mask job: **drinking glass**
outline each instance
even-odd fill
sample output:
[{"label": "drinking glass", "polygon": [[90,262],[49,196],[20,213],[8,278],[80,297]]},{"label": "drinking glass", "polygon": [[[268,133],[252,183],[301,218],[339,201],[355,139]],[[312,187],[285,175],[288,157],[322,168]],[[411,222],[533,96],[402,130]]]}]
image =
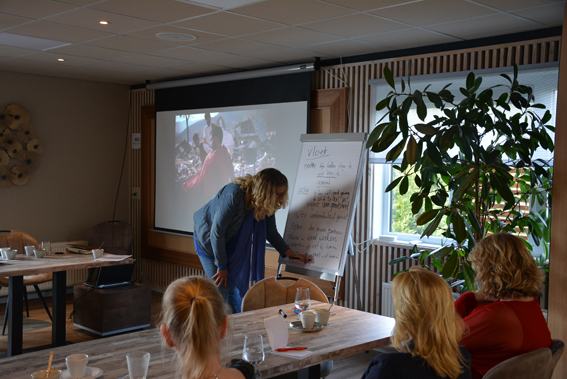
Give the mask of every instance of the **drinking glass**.
[{"label": "drinking glass", "polygon": [[51,251],[51,245],[50,241],[44,241],[46,242],[41,242],[41,249],[45,250],[45,254],[48,255],[50,255]]},{"label": "drinking glass", "polygon": [[141,351],[140,351],[130,353],[126,355],[127,360],[129,376],[130,379],[146,379],[150,358],[150,353]]},{"label": "drinking glass", "polygon": [[243,354],[243,359],[247,361],[256,365],[260,365],[264,360],[265,356],[264,353],[263,340],[263,336],[259,334],[246,334],[244,339]]},{"label": "drinking glass", "polygon": [[310,305],[310,293],[309,288],[303,287],[299,287],[296,292],[295,303],[295,307],[300,310],[304,311],[308,309]]}]

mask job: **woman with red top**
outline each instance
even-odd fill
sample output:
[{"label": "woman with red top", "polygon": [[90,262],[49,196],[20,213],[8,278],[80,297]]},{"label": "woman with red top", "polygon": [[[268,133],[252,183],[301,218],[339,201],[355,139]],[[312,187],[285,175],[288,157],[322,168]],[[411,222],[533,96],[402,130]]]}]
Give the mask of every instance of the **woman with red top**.
[{"label": "woman with red top", "polygon": [[523,240],[511,234],[503,233],[489,236],[480,241],[470,254],[473,269],[477,272],[476,280],[481,288],[475,292],[468,292],[459,297],[455,303],[456,309],[465,322],[465,330],[460,344],[470,353],[472,362],[472,379],[480,378],[494,366],[512,357],[543,347],[551,347],[551,336],[539,305],[538,298],[542,281],[542,275]]}]

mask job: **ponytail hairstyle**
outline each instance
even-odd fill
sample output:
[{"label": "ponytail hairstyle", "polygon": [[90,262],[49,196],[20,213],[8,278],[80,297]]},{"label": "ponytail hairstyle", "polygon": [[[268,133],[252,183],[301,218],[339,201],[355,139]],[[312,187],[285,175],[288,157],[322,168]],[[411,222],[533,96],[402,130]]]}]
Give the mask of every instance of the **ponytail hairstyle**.
[{"label": "ponytail hairstyle", "polygon": [[[462,335],[461,322],[456,313],[452,294],[447,282],[437,274],[423,268],[415,266],[408,271],[399,274],[393,279],[392,288],[396,322],[392,337],[392,343],[398,350],[411,353],[413,357],[421,357],[435,372],[438,377],[456,379],[463,371],[462,367],[464,360],[458,345]],[[410,338],[414,345],[408,343]]]},{"label": "ponytail hairstyle", "polygon": [[220,346],[218,342],[225,336],[221,336],[221,326],[226,315],[224,301],[215,284],[209,279],[194,276],[181,278],[171,283],[168,287],[162,299],[162,312],[160,324],[165,325],[169,332],[169,336],[175,347],[179,358],[184,377],[193,378],[201,378],[207,368],[207,364],[211,356],[220,356]]},{"label": "ponytail hairstyle", "polygon": [[[243,177],[234,178],[233,182],[240,185],[245,194],[245,199],[246,209],[254,208],[254,217],[258,222],[267,216],[271,216],[279,209],[283,209],[287,205],[288,199],[288,182],[286,176],[276,169],[272,168],[267,168],[254,175],[247,174]],[[285,187],[285,191],[281,197],[277,196],[277,187]]]}]

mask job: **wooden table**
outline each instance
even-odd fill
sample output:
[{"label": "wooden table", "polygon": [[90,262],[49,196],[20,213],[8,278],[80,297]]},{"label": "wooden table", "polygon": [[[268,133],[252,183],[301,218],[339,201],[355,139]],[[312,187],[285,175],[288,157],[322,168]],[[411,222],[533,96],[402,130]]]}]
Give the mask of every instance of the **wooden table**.
[{"label": "wooden table", "polygon": [[[299,319],[293,312],[293,303],[229,316],[233,329],[232,342],[226,350],[226,357],[241,359],[244,334],[254,332],[264,335],[265,343],[266,359],[259,367],[263,378],[290,377],[290,373],[303,371],[304,377],[318,377],[318,368],[320,363],[345,357],[387,345],[394,325],[394,319],[337,306],[332,307],[335,313],[330,319],[330,324],[319,332],[307,333],[289,332],[289,346],[307,346],[314,354],[302,360],[271,354],[263,319],[273,315],[281,308],[289,315],[286,321],[295,321]],[[126,354],[138,350],[149,351],[151,356],[148,379],[174,379],[176,375],[176,367],[173,363],[174,351],[168,348],[163,348],[161,338],[157,329],[152,329],[55,348],[53,363],[53,368],[66,369],[64,357],[76,353],[83,353],[89,355],[89,366],[104,370],[104,379],[117,379],[127,374]],[[41,368],[46,368],[49,356],[49,349],[15,357],[0,359],[2,379],[22,378]],[[314,308],[321,303],[313,302]],[[310,366],[316,369],[309,371]]]},{"label": "wooden table", "polygon": [[52,307],[52,343],[54,347],[65,345],[66,291],[66,271],[73,270],[133,263],[132,257],[122,261],[95,261],[92,255],[82,255],[66,253],[64,254],[55,254],[39,259],[21,254],[17,255],[15,260],[5,261],[0,261],[0,277],[9,277],[9,300],[8,351],[7,356],[22,354],[23,332],[23,293],[24,289],[23,282],[23,276],[53,272]]}]

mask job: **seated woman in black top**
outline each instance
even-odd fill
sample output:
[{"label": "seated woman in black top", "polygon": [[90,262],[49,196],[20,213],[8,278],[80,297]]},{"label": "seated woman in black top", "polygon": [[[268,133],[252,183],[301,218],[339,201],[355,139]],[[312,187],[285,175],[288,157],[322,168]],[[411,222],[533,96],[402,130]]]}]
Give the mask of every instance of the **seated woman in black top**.
[{"label": "seated woman in black top", "polygon": [[221,340],[225,338],[228,326],[228,319],[225,312],[226,304],[216,285],[210,279],[198,277],[185,277],[177,280],[169,285],[162,299],[161,333],[164,341],[170,348],[174,348],[179,362],[180,377],[184,379],[260,379],[261,375],[255,365],[243,360],[233,361],[229,368],[224,365],[221,358]]},{"label": "seated woman in black top", "polygon": [[362,379],[413,379],[430,378],[471,379],[470,356],[464,348],[458,346],[462,333],[461,322],[455,311],[453,297],[447,283],[437,274],[419,267],[413,267],[407,272],[398,274],[394,279],[392,285],[392,294],[394,303],[396,324],[391,339],[394,346],[399,352],[382,354],[375,357],[364,374]]}]

